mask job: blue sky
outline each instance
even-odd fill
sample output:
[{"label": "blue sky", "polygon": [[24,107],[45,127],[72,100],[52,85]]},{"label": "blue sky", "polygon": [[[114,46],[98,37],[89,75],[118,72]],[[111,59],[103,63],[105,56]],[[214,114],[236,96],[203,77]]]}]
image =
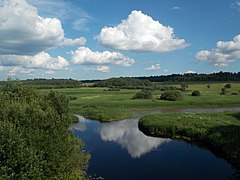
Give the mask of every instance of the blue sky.
[{"label": "blue sky", "polygon": [[21,79],[36,78],[63,78],[86,79],[102,79],[123,76],[144,76],[191,72],[208,73],[223,71],[238,72],[240,65],[240,0],[227,0],[195,1],[187,0],[181,1],[177,0],[145,1],[134,0],[128,1],[124,0],[118,1],[103,0],[99,1],[84,0],[0,0],[0,79],[4,81],[8,77],[16,77]]}]

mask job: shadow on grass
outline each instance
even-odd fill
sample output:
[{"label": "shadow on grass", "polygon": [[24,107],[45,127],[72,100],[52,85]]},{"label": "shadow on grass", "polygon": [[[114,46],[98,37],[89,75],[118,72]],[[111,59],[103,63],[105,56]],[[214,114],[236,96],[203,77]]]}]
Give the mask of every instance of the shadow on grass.
[{"label": "shadow on grass", "polygon": [[240,112],[236,113],[235,112],[232,116],[239,120],[240,120]]},{"label": "shadow on grass", "polygon": [[232,164],[240,171],[240,142],[239,144],[240,136],[240,126],[234,125],[230,125],[228,126],[220,126],[209,129],[207,133],[207,142],[216,149],[221,151],[224,155],[224,158],[230,162]]}]

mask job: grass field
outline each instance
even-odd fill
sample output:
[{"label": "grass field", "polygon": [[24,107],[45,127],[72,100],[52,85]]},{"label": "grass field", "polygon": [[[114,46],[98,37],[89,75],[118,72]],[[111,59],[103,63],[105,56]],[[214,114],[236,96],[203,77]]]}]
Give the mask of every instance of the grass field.
[{"label": "grass field", "polygon": [[[226,83],[212,83],[208,89],[207,84],[189,84],[187,91],[183,92],[184,100],[176,101],[169,101],[159,100],[160,96],[164,91],[153,91],[153,99],[147,100],[133,100],[132,97],[141,90],[134,90],[122,89],[119,91],[106,91],[106,88],[92,88],[62,89],[58,89],[57,91],[68,96],[76,96],[77,100],[70,101],[70,109],[75,113],[94,119],[102,121],[110,121],[119,120],[130,117],[151,112],[151,111],[172,110],[185,108],[214,107],[240,107],[240,83],[231,83],[232,87],[228,89],[226,95],[220,95],[221,90]],[[139,128],[148,135],[161,136],[183,139],[193,142],[202,142],[208,146],[222,153],[224,157],[239,168],[240,160],[240,147],[238,142],[240,138],[240,113],[230,113],[225,112],[223,113],[164,113],[157,115],[150,115],[144,116],[140,121]],[[202,95],[197,97],[191,96],[192,91],[199,90]],[[232,95],[233,92],[239,95]]]},{"label": "grass field", "polygon": [[[174,109],[190,107],[219,107],[240,106],[240,95],[230,95],[233,93],[239,93],[240,87],[240,83],[232,83],[232,88],[226,90],[228,91],[226,95],[220,95],[221,89],[227,83],[213,83],[215,84],[210,84],[210,88],[207,88],[207,84],[188,84],[188,91],[184,92],[183,91],[184,99],[180,101],[167,101],[159,100],[160,96],[163,91],[153,91],[153,99],[149,100],[134,100],[130,99],[141,90],[128,90],[122,89],[119,91],[103,91],[107,88],[84,88],[61,89],[55,90],[69,96],[76,96],[77,100],[70,101],[70,107],[73,112],[77,113],[90,118],[102,121],[109,121],[120,120],[126,118],[131,117],[135,114],[147,111],[152,111],[166,109]],[[196,97],[190,96],[193,90],[199,90],[202,96]]]},{"label": "grass field", "polygon": [[179,139],[184,139],[188,141],[195,142],[200,142],[210,148],[221,153],[222,155],[239,169],[240,169],[240,146],[239,142],[240,138],[240,112],[224,112],[220,113],[169,113],[149,115],[142,117],[139,122],[139,129],[149,136],[165,137]]}]

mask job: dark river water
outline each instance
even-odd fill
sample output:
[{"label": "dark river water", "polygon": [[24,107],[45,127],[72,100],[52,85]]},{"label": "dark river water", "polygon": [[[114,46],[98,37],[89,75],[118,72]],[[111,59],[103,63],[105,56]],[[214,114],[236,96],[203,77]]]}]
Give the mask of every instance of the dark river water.
[{"label": "dark river water", "polygon": [[[91,155],[88,171],[88,175],[95,177],[102,177],[107,180],[138,180],[142,179],[146,180],[187,179],[195,180],[218,179],[235,179],[238,173],[240,172],[235,169],[226,161],[222,158],[218,157],[209,151],[190,144],[183,141],[174,140],[163,138],[155,138],[144,135],[138,128],[138,118],[134,119],[128,119],[116,122],[106,123],[102,123],[79,116],[79,123],[72,125],[71,130],[74,135],[82,139],[85,143],[85,148]],[[191,109],[177,110],[183,112],[216,112],[227,110],[233,110],[240,111],[240,108],[229,109],[221,108],[223,109],[216,108],[218,109]]]}]

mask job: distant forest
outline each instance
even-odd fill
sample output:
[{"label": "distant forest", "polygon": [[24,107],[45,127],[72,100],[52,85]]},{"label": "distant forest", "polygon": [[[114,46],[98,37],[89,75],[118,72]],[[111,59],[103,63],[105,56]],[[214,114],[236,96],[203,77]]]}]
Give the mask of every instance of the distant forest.
[{"label": "distant forest", "polygon": [[115,87],[128,88],[126,89],[133,88],[138,88],[152,86],[152,83],[148,80],[140,80],[140,79],[125,77],[127,78],[120,77],[122,78],[112,78],[102,81],[95,82],[93,86],[96,87],[108,87],[110,88]]},{"label": "distant forest", "polygon": [[180,74],[164,75],[158,76],[140,77],[135,77],[138,79],[144,80],[148,80],[152,82],[215,82],[236,81],[240,81],[240,72],[236,73],[228,72],[223,72],[221,71],[217,73],[207,74],[202,74],[192,73]]},{"label": "distant forest", "polygon": [[[40,78],[37,78],[33,79],[21,80],[21,83],[24,85],[30,85],[35,87],[36,88],[40,89],[44,88],[44,89],[61,88],[74,88],[81,87],[81,83],[82,84],[79,80],[75,80],[70,78],[71,79],[53,79],[55,78],[49,79]],[[7,81],[2,81],[1,80],[0,85],[4,85],[6,82]]]},{"label": "distant forest", "polygon": [[[71,79],[53,79],[55,78],[49,79],[39,78],[33,79],[21,80],[22,84],[29,85],[31,85],[37,88],[76,88],[80,87],[85,83],[89,84],[89,86],[101,87],[122,86],[120,87],[141,86],[150,86],[150,82],[176,83],[195,82],[226,82],[239,81],[240,83],[240,72],[236,73],[230,72],[223,72],[221,71],[217,73],[205,74],[190,73],[182,74],[178,74],[166,75],[138,77],[128,77],[112,78],[105,80],[76,80],[69,78]],[[7,81],[0,81],[0,85],[4,85]],[[143,80],[145,81],[140,81]]]},{"label": "distant forest", "polygon": [[[194,73],[176,74],[168,75],[150,76],[138,77],[134,77],[132,78],[143,80],[147,80],[153,82],[217,82],[236,81],[240,81],[240,72],[236,73],[230,72],[224,72],[220,71],[220,72],[208,74],[205,74],[201,73],[201,74]],[[105,81],[103,80],[83,80],[80,82],[85,83],[94,83],[102,81]]]}]

